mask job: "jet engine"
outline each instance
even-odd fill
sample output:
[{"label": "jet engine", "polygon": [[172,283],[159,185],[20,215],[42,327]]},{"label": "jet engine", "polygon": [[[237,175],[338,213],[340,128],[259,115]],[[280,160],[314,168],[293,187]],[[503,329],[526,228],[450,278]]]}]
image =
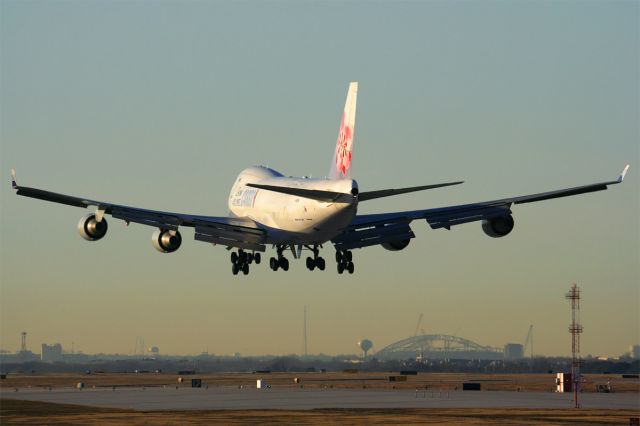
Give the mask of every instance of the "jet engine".
[{"label": "jet engine", "polygon": [[402,240],[392,241],[381,244],[384,249],[391,251],[398,251],[402,250],[408,246],[410,242],[410,239],[405,239],[407,240]]},{"label": "jet engine", "polygon": [[179,231],[175,231],[175,233],[173,236],[171,231],[167,230],[156,230],[152,236],[152,243],[154,247],[160,252],[165,253],[171,253],[176,251],[181,245],[182,240],[181,235]]},{"label": "jet engine", "polygon": [[505,215],[483,220],[482,224],[482,228],[486,235],[495,238],[503,237],[510,233],[514,227],[514,218],[510,215]]},{"label": "jet engine", "polygon": [[108,226],[107,222],[105,218],[98,222],[96,218],[94,213],[89,213],[81,218],[78,223],[78,231],[81,237],[86,240],[91,241],[95,241],[100,239],[104,237],[107,232]]}]

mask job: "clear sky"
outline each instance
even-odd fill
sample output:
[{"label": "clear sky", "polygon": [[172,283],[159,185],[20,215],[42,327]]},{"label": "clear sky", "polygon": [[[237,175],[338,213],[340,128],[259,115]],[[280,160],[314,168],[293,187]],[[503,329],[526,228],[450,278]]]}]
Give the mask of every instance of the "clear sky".
[{"label": "clear sky", "polygon": [[[309,308],[309,352],[333,354],[356,352],[358,339],[371,338],[375,350],[412,334],[420,312],[425,333],[455,334],[489,346],[524,341],[529,324],[534,324],[535,353],[569,355],[570,309],[563,296],[574,280],[582,287],[583,354],[618,355],[640,340],[640,228],[639,224],[640,142],[640,3],[633,1],[450,2],[316,1],[229,2],[199,1],[0,1],[0,172],[6,181],[0,188],[0,348],[17,350],[22,330],[29,332],[29,347],[37,352],[41,343],[58,343],[87,352],[132,352],[138,335],[165,353],[270,354],[301,353],[304,305]],[[433,207],[494,199],[613,179],[627,162],[632,166],[626,182],[604,192],[514,207],[515,231],[501,240],[485,237],[478,222],[435,232],[422,221],[412,224],[417,237],[404,252],[389,252],[377,247],[354,251],[356,274],[337,276],[331,247],[325,247],[328,271],[311,273],[297,261],[288,273],[272,271],[263,263],[247,276],[233,277],[226,249],[194,241],[192,229],[183,230],[183,248],[171,255],[158,254],[150,244],[151,228],[109,220],[109,234],[97,244],[79,238],[75,225],[85,210],[18,197],[9,188],[9,171],[15,166],[20,184],[129,205],[199,214],[226,215],[229,186],[243,167],[263,163],[290,175],[326,175],[349,81],[360,82],[354,151],[354,175],[363,191],[465,179],[465,185],[369,202],[359,208],[365,213]]]}]

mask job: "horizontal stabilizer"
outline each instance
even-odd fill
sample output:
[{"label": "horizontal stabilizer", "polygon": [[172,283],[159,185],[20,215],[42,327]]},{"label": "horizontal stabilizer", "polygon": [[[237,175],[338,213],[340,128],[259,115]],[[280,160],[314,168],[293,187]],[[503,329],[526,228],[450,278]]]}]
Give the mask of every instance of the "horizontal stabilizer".
[{"label": "horizontal stabilizer", "polygon": [[413,192],[437,188],[454,185],[462,184],[465,181],[456,181],[458,182],[453,182],[430,185],[412,187],[395,189],[378,190],[376,191],[361,192],[358,197],[359,201],[365,201],[373,199],[391,196]]},{"label": "horizontal stabilizer", "polygon": [[331,191],[317,190],[299,188],[276,186],[272,185],[252,184],[251,183],[246,186],[292,195],[316,200],[318,201],[331,203],[336,202],[348,203],[352,201],[354,197],[351,194]]}]

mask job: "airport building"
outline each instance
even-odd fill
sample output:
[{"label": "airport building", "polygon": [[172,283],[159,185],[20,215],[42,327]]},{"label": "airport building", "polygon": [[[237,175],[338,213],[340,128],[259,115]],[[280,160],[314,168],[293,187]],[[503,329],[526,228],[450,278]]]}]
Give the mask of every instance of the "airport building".
[{"label": "airport building", "polygon": [[516,360],[524,358],[524,348],[522,344],[507,343],[504,348],[504,360]]},{"label": "airport building", "polygon": [[52,345],[42,344],[41,347],[42,348],[41,355],[41,360],[47,362],[57,362],[62,360],[62,348],[61,344],[57,343]]}]

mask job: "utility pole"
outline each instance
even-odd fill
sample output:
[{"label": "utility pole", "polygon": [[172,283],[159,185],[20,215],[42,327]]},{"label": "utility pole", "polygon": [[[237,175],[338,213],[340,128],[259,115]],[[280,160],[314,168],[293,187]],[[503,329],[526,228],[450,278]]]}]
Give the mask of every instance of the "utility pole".
[{"label": "utility pole", "polygon": [[304,354],[305,358],[308,354],[307,349],[307,308],[308,307],[304,306],[304,318],[303,329],[304,349]]},{"label": "utility pole", "polygon": [[572,334],[572,372],[574,399],[574,408],[579,408],[578,396],[579,392],[580,376],[580,369],[582,362],[580,355],[580,335],[583,331],[583,328],[580,322],[580,288],[574,283],[569,291],[564,297],[571,302],[572,316],[572,322],[569,328],[569,332]]}]

